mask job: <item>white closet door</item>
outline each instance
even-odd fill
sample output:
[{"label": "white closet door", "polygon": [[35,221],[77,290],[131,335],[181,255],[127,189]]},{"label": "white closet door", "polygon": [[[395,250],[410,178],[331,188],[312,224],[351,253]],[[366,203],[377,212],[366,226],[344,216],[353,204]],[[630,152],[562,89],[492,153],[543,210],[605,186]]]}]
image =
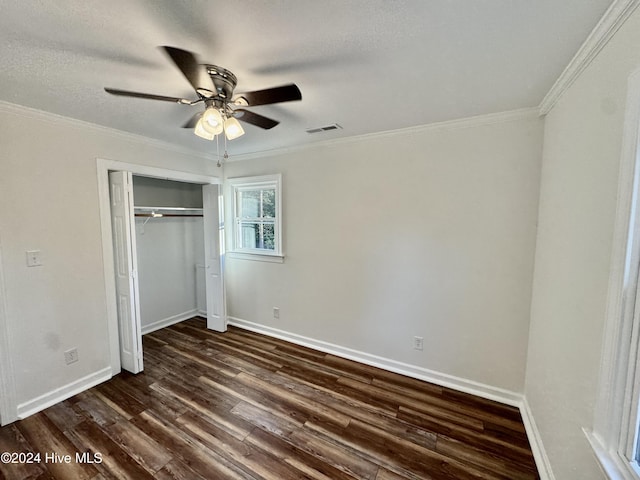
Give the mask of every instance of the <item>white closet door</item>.
[{"label": "white closet door", "polygon": [[142,345],[138,291],[138,285],[133,204],[132,173],[119,171],[109,173],[112,230],[114,250],[118,320],[121,363],[123,369],[133,373],[138,373],[143,370]]},{"label": "white closet door", "polygon": [[207,328],[222,332],[226,331],[226,318],[224,300],[220,244],[219,199],[218,201],[219,189],[218,185],[203,185],[203,210],[205,253],[205,272],[207,319]]}]

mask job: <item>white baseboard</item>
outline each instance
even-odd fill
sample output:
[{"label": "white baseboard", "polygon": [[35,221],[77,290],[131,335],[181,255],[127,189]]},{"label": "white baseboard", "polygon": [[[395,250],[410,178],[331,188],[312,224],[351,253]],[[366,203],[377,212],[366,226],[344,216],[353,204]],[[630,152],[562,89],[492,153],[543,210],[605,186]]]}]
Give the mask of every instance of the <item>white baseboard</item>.
[{"label": "white baseboard", "polygon": [[556,480],[551,467],[550,462],[545,450],[540,433],[538,429],[528,402],[524,395],[519,406],[522,418],[538,471],[541,480]]},{"label": "white baseboard", "polygon": [[[71,383],[51,391],[38,397],[18,405],[17,408],[17,419],[21,420],[73,396],[81,392],[89,389],[105,381],[109,380],[113,376],[111,367],[108,367],[88,375]],[[199,315],[199,311],[196,309],[155,322],[142,328],[143,335]]]},{"label": "white baseboard", "polygon": [[467,393],[520,408],[522,401],[522,395],[511,391],[443,373],[438,372],[417,366],[374,355],[277,329],[230,316],[228,320],[228,324],[244,329],[260,333],[341,357],[379,368]]},{"label": "white baseboard", "polygon": [[25,418],[84,391],[112,378],[111,367],[106,367],[57,389],[51,391],[27,402],[18,405],[17,412],[17,416],[20,420]]},{"label": "white baseboard", "polygon": [[144,335],[155,331],[172,325],[183,321],[196,316],[201,315],[198,309],[194,309],[189,311],[159,320],[147,325],[142,326],[141,331],[142,335]]},{"label": "white baseboard", "polygon": [[280,339],[296,344],[393,372],[488,399],[519,408],[541,480],[555,480],[549,461],[527,400],[523,395],[515,392],[466,379],[385,358],[281,330],[234,317],[228,316],[228,324],[233,326]]},{"label": "white baseboard", "polygon": [[[511,391],[404,363],[303,336],[233,317],[228,317],[228,324],[233,326],[287,341],[296,344],[393,372],[499,402],[519,408],[541,480],[556,480],[554,475],[532,412],[526,398],[522,395]],[[18,419],[23,419],[112,378],[111,368],[107,367],[29,401],[18,405],[17,412]],[[147,333],[190,318],[202,313],[195,310],[154,323],[147,327],[162,325],[142,333]]]}]

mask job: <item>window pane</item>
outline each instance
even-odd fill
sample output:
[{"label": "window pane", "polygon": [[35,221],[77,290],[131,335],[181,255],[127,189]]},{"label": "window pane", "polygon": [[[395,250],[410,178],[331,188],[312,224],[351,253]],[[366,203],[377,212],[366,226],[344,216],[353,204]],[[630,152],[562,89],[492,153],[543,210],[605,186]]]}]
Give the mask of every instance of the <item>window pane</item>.
[{"label": "window pane", "polygon": [[240,209],[239,214],[241,218],[256,218],[260,216],[260,190],[245,190],[240,192]]},{"label": "window pane", "polygon": [[275,225],[271,222],[241,222],[240,227],[240,248],[251,248],[271,250],[275,250]]},{"label": "window pane", "polygon": [[273,223],[263,223],[263,248],[270,250],[275,250],[275,229]]},{"label": "window pane", "polygon": [[260,229],[258,223],[249,223],[243,222],[240,226],[240,238],[241,248],[259,248],[260,236]]},{"label": "window pane", "polygon": [[263,217],[268,218],[275,218],[275,189],[262,189],[263,205]]},{"label": "window pane", "polygon": [[280,187],[280,175],[271,175],[260,177],[252,177],[245,180],[239,179],[232,180],[235,218],[234,225],[234,249],[241,250],[246,250],[251,253],[257,253],[261,250],[268,254],[281,253],[279,233],[281,227],[279,223],[281,211],[279,203]]}]

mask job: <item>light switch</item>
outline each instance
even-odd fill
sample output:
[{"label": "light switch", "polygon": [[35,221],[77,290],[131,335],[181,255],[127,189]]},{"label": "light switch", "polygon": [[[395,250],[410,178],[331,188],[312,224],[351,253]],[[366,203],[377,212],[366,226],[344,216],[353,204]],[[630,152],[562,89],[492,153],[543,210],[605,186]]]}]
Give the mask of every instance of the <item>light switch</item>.
[{"label": "light switch", "polygon": [[26,252],[27,260],[27,266],[30,267],[42,266],[41,251],[39,250],[31,250],[33,251],[28,251]]}]

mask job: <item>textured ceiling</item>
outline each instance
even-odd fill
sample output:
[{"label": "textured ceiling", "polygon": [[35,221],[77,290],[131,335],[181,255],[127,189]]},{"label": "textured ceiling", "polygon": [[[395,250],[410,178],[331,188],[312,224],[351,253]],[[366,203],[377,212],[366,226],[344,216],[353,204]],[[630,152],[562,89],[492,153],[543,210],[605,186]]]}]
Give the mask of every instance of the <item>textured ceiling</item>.
[{"label": "textured ceiling", "polygon": [[[607,0],[240,0],[236,1],[190,0],[69,0],[61,1],[7,0],[0,2],[0,99],[5,101],[177,144],[195,151],[213,153],[216,145],[180,128],[201,107],[111,96],[103,91],[104,86],[177,97],[195,98],[191,86],[157,46],[170,45],[195,52],[203,63],[213,63],[231,70],[238,78],[237,92],[266,88],[294,82],[301,88],[303,101],[256,107],[252,110],[282,122],[269,132],[247,124],[246,135],[229,143],[229,155],[256,152],[491,113],[537,106],[611,3]],[[311,135],[304,130],[333,123],[339,123],[343,129]]]}]

